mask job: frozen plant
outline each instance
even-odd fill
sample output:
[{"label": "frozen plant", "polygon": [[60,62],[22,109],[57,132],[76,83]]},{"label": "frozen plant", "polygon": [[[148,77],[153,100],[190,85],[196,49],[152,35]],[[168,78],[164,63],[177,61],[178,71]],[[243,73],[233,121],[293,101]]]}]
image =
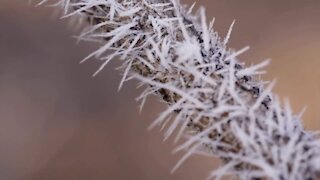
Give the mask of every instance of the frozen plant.
[{"label": "frozen plant", "polygon": [[141,109],[148,96],[155,94],[168,104],[168,108],[151,124],[150,129],[160,125],[166,127],[164,135],[166,139],[174,133],[176,142],[183,136],[184,142],[177,147],[174,151],[186,151],[185,155],[177,164],[173,171],[187,158],[194,154],[203,154],[208,156],[217,157],[222,160],[222,165],[210,174],[209,179],[220,179],[227,176],[239,179],[308,180],[320,179],[320,143],[316,133],[305,131],[301,123],[301,114],[297,115],[292,113],[289,103],[280,103],[278,97],[271,93],[274,82],[270,83],[260,80],[258,75],[265,73],[263,69],[270,61],[264,61],[248,68],[236,57],[245,52],[249,47],[236,51],[226,48],[233,24],[225,38],[219,37],[213,28],[214,20],[208,24],[203,6],[196,14],[192,14],[194,5],[188,8],[176,0],[43,0],[40,4],[48,2],[60,7],[64,10],[64,17],[72,16],[87,21],[87,27],[79,37],[80,40],[97,41],[102,46],[87,57],[83,61],[93,57],[100,58],[104,62],[95,74],[101,71],[111,60],[116,58],[123,61],[122,69],[123,75],[119,89],[126,80],[137,79],[146,87],[142,94],[137,99],[141,101]]}]

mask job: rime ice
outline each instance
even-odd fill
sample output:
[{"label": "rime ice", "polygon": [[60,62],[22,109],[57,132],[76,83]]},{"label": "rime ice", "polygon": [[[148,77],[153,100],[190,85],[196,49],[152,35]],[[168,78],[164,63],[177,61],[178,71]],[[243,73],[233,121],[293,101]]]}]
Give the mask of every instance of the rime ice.
[{"label": "rime ice", "polygon": [[177,131],[176,141],[185,136],[185,142],[178,146],[176,151],[186,150],[186,154],[178,163],[174,170],[189,156],[200,153],[218,157],[223,161],[221,168],[213,171],[209,178],[219,179],[229,174],[239,179],[286,179],[291,180],[320,179],[320,143],[314,133],[305,131],[300,122],[301,117],[293,114],[288,103],[281,105],[277,97],[271,93],[274,82],[267,84],[259,79],[258,75],[264,73],[263,69],[270,61],[266,61],[248,68],[237,59],[238,55],[246,51],[248,46],[236,52],[227,48],[233,23],[225,38],[220,38],[213,29],[213,20],[208,26],[205,14],[205,9],[201,8],[195,16],[191,13],[194,5],[188,9],[175,0],[59,0],[55,5],[63,8],[66,16],[75,16],[88,20],[88,28],[80,36],[80,40],[93,40],[101,42],[101,47],[89,55],[85,60],[95,56],[103,61],[99,72],[113,59],[117,57],[123,61],[123,76],[119,88],[127,80],[135,78],[148,86],[138,98],[143,104],[148,96],[156,94],[168,104],[168,108],[151,124],[151,128],[160,125],[166,127],[165,138],[169,137]]}]

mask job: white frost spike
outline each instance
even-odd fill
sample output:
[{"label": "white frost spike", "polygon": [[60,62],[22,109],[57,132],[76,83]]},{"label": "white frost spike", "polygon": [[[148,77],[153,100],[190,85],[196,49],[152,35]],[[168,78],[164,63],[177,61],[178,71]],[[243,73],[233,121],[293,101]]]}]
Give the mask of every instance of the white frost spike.
[{"label": "white frost spike", "polygon": [[[231,60],[244,53],[250,49],[250,47],[248,46],[245,47],[232,54],[225,59],[226,61]],[[238,72],[237,74],[239,74]]]},{"label": "white frost spike", "polygon": [[194,154],[197,149],[198,148],[202,145],[201,144],[197,144],[195,145],[191,148],[189,149],[187,153],[183,156],[173,168],[171,171],[171,173],[173,173],[181,166],[183,162],[187,160],[188,158]]},{"label": "white frost spike", "polygon": [[[107,64],[112,60],[114,60],[112,59],[118,55],[117,53],[113,53],[115,54],[110,54],[112,55],[108,56],[108,58],[102,60],[106,60],[105,61],[98,69],[92,76],[95,77],[98,73],[102,71]],[[85,62],[83,61],[79,62],[81,63]]]},{"label": "white frost spike", "polygon": [[191,14],[196,4],[196,2],[194,2],[190,7],[188,11],[187,10],[187,14]]},{"label": "white frost spike", "polygon": [[202,36],[204,43],[204,49],[205,51],[209,51],[210,47],[210,42],[209,31],[207,25],[205,11],[204,7],[201,7],[201,11],[200,9],[201,15],[201,20],[202,28],[203,38]]},{"label": "white frost spike", "polygon": [[150,130],[154,128],[156,126],[162,123],[166,117],[173,113],[173,112],[179,108],[184,101],[184,99],[179,100],[176,104],[175,104],[171,106],[165,111],[161,113],[159,117],[155,120],[154,121],[149,127],[148,129]]},{"label": "white frost spike", "polygon": [[269,65],[271,60],[269,59],[268,59],[258,64],[244,69],[237,72],[237,75],[238,77],[249,76],[261,74],[261,71],[260,74],[257,70],[264,68],[268,65]]},{"label": "white frost spike", "polygon": [[140,7],[135,7],[137,8],[133,8],[128,11],[123,11],[118,14],[122,17],[124,17],[128,16],[129,17],[140,11],[142,8]]},{"label": "white frost spike", "polygon": [[208,26],[204,7],[200,8],[200,13],[193,15],[194,3],[188,10],[177,0],[41,0],[39,4],[48,2],[63,9],[64,17],[73,16],[89,21],[86,31],[79,36],[79,40],[84,40],[102,43],[99,49],[88,55],[84,61],[94,56],[104,61],[95,74],[99,73],[112,59],[119,58],[123,64],[121,68],[123,75],[119,87],[126,81],[134,78],[140,81],[141,85],[147,85],[146,90],[136,99],[141,102],[140,111],[149,95],[157,94],[168,106],[148,128],[159,126],[165,129],[165,140],[177,133],[175,143],[183,136],[185,140],[176,148],[174,152],[185,150],[186,153],[173,169],[174,172],[189,156],[196,154],[204,155],[208,158],[215,157],[220,157],[223,161],[220,168],[212,173],[209,178],[222,179],[227,176],[236,179],[250,179],[313,180],[320,179],[320,143],[316,133],[303,130],[301,123],[301,115],[294,115],[288,102],[283,107],[277,96],[272,93],[274,82],[265,87],[265,83],[260,78],[260,74],[265,72],[264,68],[269,64],[269,59],[251,67],[244,67],[244,63],[239,62],[238,56],[249,49],[248,47],[235,51],[227,48],[234,22],[231,25],[225,38],[220,38],[213,28],[214,19]]},{"label": "white frost spike", "polygon": [[210,33],[214,33],[213,27],[215,20],[215,18],[211,18],[213,19],[210,21],[209,27]]},{"label": "white frost spike", "polygon": [[228,43],[231,36],[232,31],[235,23],[235,19],[230,26],[226,36],[224,40],[224,45],[226,45]]},{"label": "white frost spike", "polygon": [[120,91],[121,88],[124,82],[125,82],[131,68],[132,64],[132,60],[130,61],[129,62],[129,63],[125,69],[123,76],[119,85],[118,90]]},{"label": "white frost spike", "polygon": [[94,56],[99,57],[108,50],[109,50],[112,45],[118,41],[123,37],[127,35],[128,35],[128,30],[135,25],[137,24],[135,23],[132,23],[122,26],[115,30],[110,33],[108,33],[96,35],[94,35],[101,38],[102,37],[108,38],[106,37],[112,37],[111,40],[100,48],[89,55],[84,59],[80,62],[83,62]]}]

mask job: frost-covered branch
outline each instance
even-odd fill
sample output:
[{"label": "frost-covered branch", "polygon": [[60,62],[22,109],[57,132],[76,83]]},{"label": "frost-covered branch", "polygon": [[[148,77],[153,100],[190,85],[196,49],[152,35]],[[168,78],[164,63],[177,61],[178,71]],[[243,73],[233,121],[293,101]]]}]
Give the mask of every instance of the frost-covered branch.
[{"label": "frost-covered branch", "polygon": [[226,47],[231,34],[232,24],[226,37],[222,38],[217,35],[213,28],[213,20],[208,25],[204,8],[200,8],[196,15],[192,14],[194,5],[189,8],[174,0],[46,0],[63,8],[66,17],[72,16],[87,20],[89,25],[79,37],[80,40],[98,41],[102,44],[99,49],[90,54],[84,61],[92,57],[100,58],[103,62],[97,73],[103,69],[112,59],[118,58],[122,60],[123,77],[120,86],[126,81],[134,78],[139,80],[147,86],[139,98],[142,107],[147,97],[156,93],[169,107],[151,124],[150,128],[160,125],[166,127],[165,139],[176,133],[176,141],[185,136],[183,143],[175,151],[186,151],[185,155],[178,163],[174,170],[189,156],[198,153],[220,158],[223,162],[221,167],[211,173],[210,178],[218,179],[230,175],[238,179],[315,180],[320,178],[320,142],[314,133],[305,131],[300,123],[301,116],[293,114],[288,103],[283,106],[272,92],[273,83],[264,82],[259,79],[259,75],[264,73],[263,69],[270,61],[266,61],[251,67],[246,67],[236,57],[248,50],[247,46],[237,52]]}]

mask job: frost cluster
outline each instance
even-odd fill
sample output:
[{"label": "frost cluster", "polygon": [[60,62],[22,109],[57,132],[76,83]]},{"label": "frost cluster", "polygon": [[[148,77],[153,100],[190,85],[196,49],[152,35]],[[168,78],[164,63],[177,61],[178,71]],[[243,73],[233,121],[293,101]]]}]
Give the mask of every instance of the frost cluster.
[{"label": "frost cluster", "polygon": [[79,36],[79,40],[98,41],[102,46],[83,60],[93,57],[99,58],[103,62],[97,73],[103,69],[111,60],[116,58],[122,61],[123,77],[119,87],[126,81],[132,79],[138,79],[147,87],[137,99],[141,101],[141,109],[148,96],[157,94],[169,107],[156,118],[150,127],[161,126],[165,127],[165,139],[176,134],[176,141],[183,137],[183,143],[177,147],[175,151],[186,151],[185,155],[173,170],[177,168],[185,159],[194,154],[201,154],[220,158],[223,162],[220,168],[212,171],[209,178],[220,179],[226,176],[230,176],[240,179],[308,180],[315,180],[320,178],[320,143],[315,133],[305,131],[300,123],[301,115],[293,115],[289,103],[281,104],[276,96],[271,92],[274,82],[263,82],[258,76],[264,72],[263,68],[269,64],[268,60],[256,65],[247,67],[236,58],[248,49],[248,47],[235,51],[227,47],[233,23],[226,37],[220,38],[213,28],[214,20],[208,23],[206,17],[204,8],[200,8],[197,13],[193,13],[193,6],[187,7],[175,0],[46,0],[64,9],[65,17],[73,16],[86,20],[88,25],[84,32]]}]

